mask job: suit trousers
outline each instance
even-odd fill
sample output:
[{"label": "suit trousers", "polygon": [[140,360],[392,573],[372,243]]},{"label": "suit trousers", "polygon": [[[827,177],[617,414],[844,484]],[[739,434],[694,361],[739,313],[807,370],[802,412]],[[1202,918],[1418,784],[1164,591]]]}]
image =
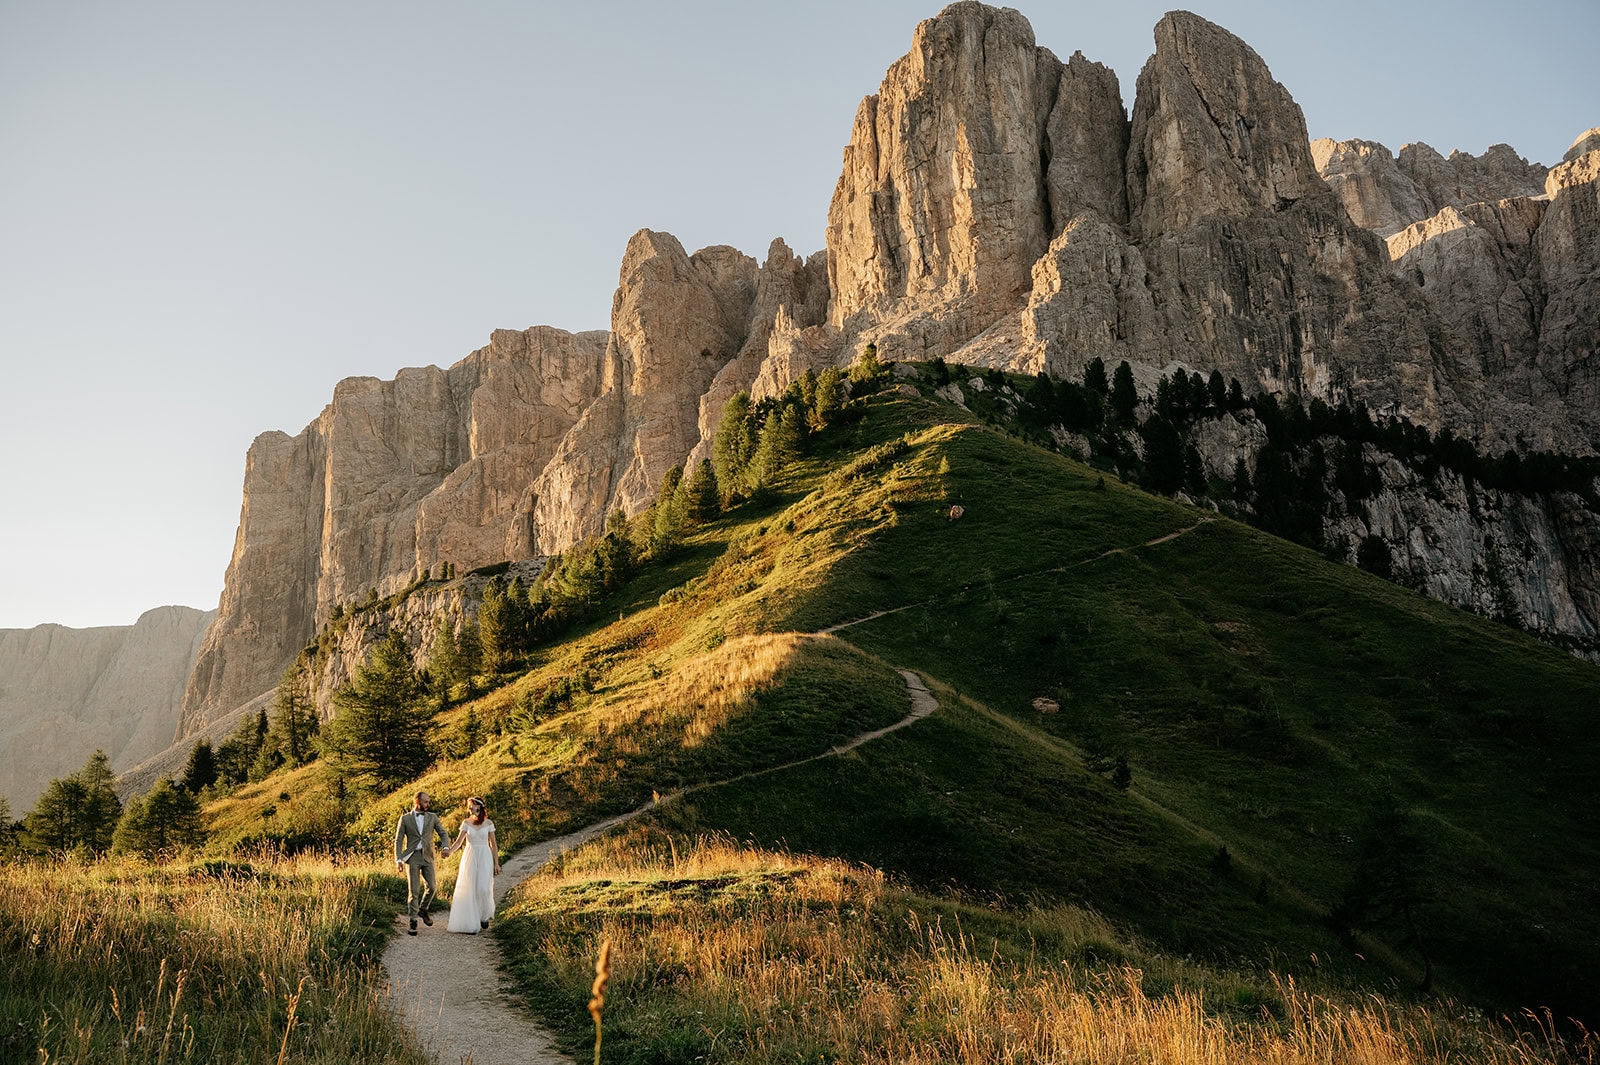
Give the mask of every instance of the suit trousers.
[{"label": "suit trousers", "polygon": [[408,913],[410,918],[417,918],[419,914],[428,912],[436,893],[436,874],[435,865],[432,859],[418,853],[408,863]]}]

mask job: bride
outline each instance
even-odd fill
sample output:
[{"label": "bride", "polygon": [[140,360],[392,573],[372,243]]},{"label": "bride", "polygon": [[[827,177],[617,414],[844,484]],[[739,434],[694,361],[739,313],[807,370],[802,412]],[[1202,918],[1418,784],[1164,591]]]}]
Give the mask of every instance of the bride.
[{"label": "bride", "polygon": [[458,837],[451,845],[451,851],[460,849],[464,843],[466,848],[460,864],[452,898],[447,931],[476,934],[487,927],[495,909],[494,892],[494,879],[500,872],[493,822],[487,819],[486,805],[481,798],[473,797],[467,800],[468,816],[461,823]]}]

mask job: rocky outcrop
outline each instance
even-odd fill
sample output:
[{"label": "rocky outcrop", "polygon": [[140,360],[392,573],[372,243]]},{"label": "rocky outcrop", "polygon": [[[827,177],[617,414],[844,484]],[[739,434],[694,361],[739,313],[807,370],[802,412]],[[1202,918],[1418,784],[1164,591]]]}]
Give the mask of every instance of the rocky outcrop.
[{"label": "rocky outcrop", "polygon": [[861,101],[828,214],[827,240],[833,326],[876,340],[885,356],[917,356],[925,350],[945,349],[975,335],[1020,304],[1029,289],[1032,264],[1047,247],[1052,229],[1045,175],[1045,137],[1063,67],[1051,53],[1036,46],[1030,24],[1017,11],[963,1],[917,26],[910,52],[891,66],[876,94]]},{"label": "rocky outcrop", "polygon": [[1129,204],[1136,236],[1148,239],[1185,229],[1211,216],[1251,217],[1283,211],[1305,198],[1328,193],[1312,164],[1301,110],[1250,47],[1220,27],[1188,12],[1171,12],[1155,26],[1156,50],[1139,75],[1127,164]]},{"label": "rocky outcrop", "polygon": [[722,368],[740,352],[749,333],[751,309],[756,299],[759,271],[755,260],[725,246],[703,249],[690,257],[672,235],[642,230],[629,241],[613,303],[612,330],[605,354],[602,393],[564,440],[533,487],[539,549],[552,553],[599,532],[612,508],[634,513],[651,502],[663,475],[699,443],[700,400]]},{"label": "rocky outcrop", "polygon": [[1596,153],[1578,149],[1550,175],[1499,145],[1477,157],[1353,141],[1308,143],[1301,110],[1253,49],[1218,26],[1183,11],[1162,18],[1129,115],[1115,74],[1078,53],[1062,64],[1016,11],[961,1],[917,26],[910,48],[859,107],[827,216],[827,252],[804,259],[774,241],[763,264],[727,246],[687,253],[674,237],[642,229],[627,244],[608,333],[504,332],[460,364],[341,383],[328,410],[298,437],[266,433],[250,450],[239,534],[222,601],[185,698],[184,728],[195,728],[268,689],[335,604],[391,592],[443,560],[471,566],[559,551],[601,530],[609,512],[642,510],[671,466],[707,455],[726,398],[743,388],[758,398],[779,393],[806,370],[847,363],[870,340],[885,359],[932,357],[1076,377],[1090,359],[1129,360],[1142,382],[1173,366],[1238,378],[1245,388],[1364,402],[1370,409],[1486,440],[1591,451],[1600,446],[1596,359]]},{"label": "rocky outcrop", "polygon": [[186,734],[271,688],[282,670],[339,603],[363,601],[372,589],[385,596],[407,585],[418,570],[449,561],[462,569],[532,553],[535,537],[530,485],[600,390],[605,332],[578,333],[538,326],[524,332],[496,331],[488,345],[444,371],[435,367],[401,371],[392,382],[360,377],[342,381],[321,416],[294,438],[277,431],[258,436],[247,456],[242,515],[215,622],[206,636],[183,701],[182,731]]},{"label": "rocky outcrop", "polygon": [[[1569,159],[1548,174],[1545,189],[1551,201],[1533,237],[1543,290],[1544,299],[1539,326],[1537,362],[1540,373],[1564,408],[1578,413],[1590,444],[1600,449],[1600,148],[1578,154],[1568,153]],[[1591,130],[1574,147],[1590,143],[1597,135]]]},{"label": "rocky outcrop", "polygon": [[[428,665],[440,621],[446,622],[458,635],[463,625],[476,620],[490,576],[480,571],[446,581],[429,581],[395,600],[356,610],[323,629],[311,657],[311,700],[320,718],[325,720],[335,715],[333,694],[347,684],[358,668],[366,664],[373,647],[397,630],[412,653],[414,665],[420,670]],[[510,564],[500,575],[504,581],[518,580],[530,587],[542,568],[543,559],[528,559]]]},{"label": "rocky outcrop", "polygon": [[1600,259],[1595,235],[1600,229],[1600,150],[1574,155],[1545,176],[1543,193],[1447,207],[1388,236],[1387,245],[1394,273],[1428,309],[1432,341],[1464,411],[1451,422],[1460,431],[1539,449],[1593,451],[1600,443],[1600,326]]},{"label": "rocky outcrop", "polygon": [[1459,208],[1476,203],[1540,194],[1547,168],[1519,157],[1510,146],[1498,143],[1477,157],[1455,150],[1447,159],[1424,143],[1407,144],[1397,157],[1381,144],[1357,139],[1340,141],[1324,138],[1311,143],[1311,152],[1319,173],[1343,203],[1354,222],[1387,237],[1412,224],[1428,218],[1449,207]]},{"label": "rocky outcrop", "polygon": [[[1331,470],[1323,486],[1328,500],[1323,540],[1353,565],[1362,539],[1375,535],[1387,545],[1395,579],[1438,600],[1487,616],[1501,616],[1600,662],[1600,520],[1582,497],[1569,491],[1519,495],[1468,483],[1448,468],[1424,472],[1369,443],[1361,448],[1363,461],[1377,471],[1377,489],[1350,505]],[[1198,421],[1187,431],[1210,477],[1231,481],[1236,461],[1243,460],[1249,475],[1255,477],[1257,459],[1269,440],[1261,422],[1247,411]],[[1331,436],[1317,441],[1326,456],[1335,455],[1341,443]]]},{"label": "rocky outcrop", "polygon": [[28,629],[0,630],[0,793],[10,800],[14,816],[22,815],[50,780],[78,770],[96,748],[105,750],[116,770],[125,769],[169,746],[177,729],[182,695],[203,634],[214,613],[168,605],[145,612],[133,625],[76,629],[50,624]]}]

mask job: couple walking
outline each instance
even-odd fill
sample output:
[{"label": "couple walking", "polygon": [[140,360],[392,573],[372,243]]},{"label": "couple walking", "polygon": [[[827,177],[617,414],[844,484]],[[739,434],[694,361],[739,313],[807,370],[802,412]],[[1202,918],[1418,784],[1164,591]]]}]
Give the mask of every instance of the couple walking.
[{"label": "couple walking", "polygon": [[409,888],[408,901],[409,935],[417,935],[418,918],[431,927],[433,922],[428,912],[438,887],[433,844],[435,834],[442,845],[440,859],[465,846],[452,896],[447,931],[475,934],[486,928],[494,912],[494,877],[500,873],[493,822],[488,819],[484,800],[474,797],[467,799],[467,815],[461,822],[457,839],[451,843],[438,816],[430,811],[431,799],[427,792],[417,792],[412,809],[401,815],[395,831],[395,858],[397,872],[408,868]]}]

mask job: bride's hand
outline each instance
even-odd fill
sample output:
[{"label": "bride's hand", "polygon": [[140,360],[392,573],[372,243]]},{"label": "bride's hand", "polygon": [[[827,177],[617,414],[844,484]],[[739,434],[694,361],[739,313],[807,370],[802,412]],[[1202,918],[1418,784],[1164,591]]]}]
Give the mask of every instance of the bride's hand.
[{"label": "bride's hand", "polygon": [[494,875],[498,876],[501,872],[501,868],[497,862],[494,868]]}]

